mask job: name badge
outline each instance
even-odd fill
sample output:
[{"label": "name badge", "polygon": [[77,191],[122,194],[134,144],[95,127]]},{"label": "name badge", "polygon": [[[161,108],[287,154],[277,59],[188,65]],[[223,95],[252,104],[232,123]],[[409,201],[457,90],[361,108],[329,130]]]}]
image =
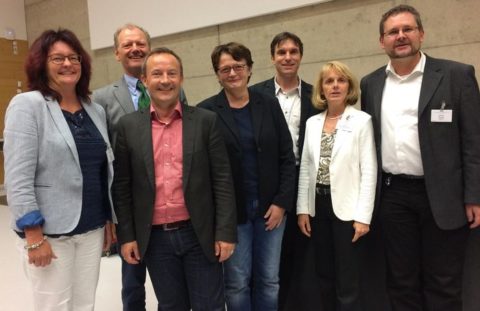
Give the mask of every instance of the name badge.
[{"label": "name badge", "polygon": [[352,132],[353,128],[352,129],[352,124],[348,121],[352,118],[351,117],[350,115],[343,119],[338,123],[337,128],[339,130],[348,132]]},{"label": "name badge", "polygon": [[452,110],[450,109],[442,109],[438,110],[431,110],[431,122],[444,122],[451,123],[452,121]]}]

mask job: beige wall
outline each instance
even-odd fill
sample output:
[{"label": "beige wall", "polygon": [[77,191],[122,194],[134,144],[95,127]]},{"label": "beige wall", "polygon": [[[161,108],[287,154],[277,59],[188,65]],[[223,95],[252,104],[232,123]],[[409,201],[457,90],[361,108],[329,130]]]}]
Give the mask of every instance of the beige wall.
[{"label": "beige wall", "polygon": [[[201,100],[216,93],[219,87],[211,69],[210,53],[215,45],[233,40],[241,42],[251,49],[254,61],[252,84],[272,76],[274,71],[270,62],[269,45],[272,38],[276,33],[287,30],[298,34],[304,43],[304,56],[300,74],[307,82],[313,82],[320,67],[326,61],[336,59],[347,63],[359,78],[388,61],[378,43],[378,24],[381,14],[394,5],[405,3],[415,6],[421,12],[426,34],[423,50],[434,57],[448,58],[472,64],[480,71],[480,23],[477,16],[480,11],[480,0],[414,0],[408,1],[356,0],[335,0],[331,2],[275,14],[154,39],[153,47],[164,45],[176,51],[183,59],[185,70],[185,80],[184,87],[191,104],[196,104]],[[25,0],[25,5],[28,40],[33,40],[45,29],[63,27],[73,30],[79,37],[85,47],[90,49],[87,7],[87,0]],[[92,52],[94,69],[92,90],[118,79],[122,73],[122,68],[115,60],[110,48]],[[108,22],[107,15],[104,22]]]}]

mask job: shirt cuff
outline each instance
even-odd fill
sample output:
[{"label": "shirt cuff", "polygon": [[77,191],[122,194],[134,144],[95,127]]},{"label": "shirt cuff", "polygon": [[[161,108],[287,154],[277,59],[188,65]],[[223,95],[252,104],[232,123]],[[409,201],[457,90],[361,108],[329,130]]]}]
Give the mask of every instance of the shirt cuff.
[{"label": "shirt cuff", "polygon": [[16,225],[19,229],[23,231],[25,228],[30,227],[40,226],[44,224],[44,219],[39,210],[35,210],[26,214],[16,221]]}]

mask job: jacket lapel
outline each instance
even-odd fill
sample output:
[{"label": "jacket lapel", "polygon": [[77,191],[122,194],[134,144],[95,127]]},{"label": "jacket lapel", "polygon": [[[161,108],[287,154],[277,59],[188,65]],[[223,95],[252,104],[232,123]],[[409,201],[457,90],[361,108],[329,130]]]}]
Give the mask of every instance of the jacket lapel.
[{"label": "jacket lapel", "polygon": [[370,85],[371,86],[372,94],[372,99],[374,107],[374,116],[376,120],[378,120],[379,125],[380,127],[381,113],[381,106],[386,77],[385,67],[383,67],[378,73]]},{"label": "jacket lapel", "polygon": [[130,113],[135,111],[134,105],[132,101],[130,91],[129,93],[127,82],[126,84],[125,78],[122,77],[122,78],[114,84],[115,88],[113,92],[114,95],[116,99],[125,112],[126,113]]},{"label": "jacket lapel", "polygon": [[137,124],[139,133],[139,147],[142,151],[144,160],[144,164],[146,169],[148,179],[152,185],[152,189],[155,189],[155,174],[153,146],[152,141],[152,129],[151,124],[150,109],[145,109],[140,111],[140,116],[139,114],[140,122]]},{"label": "jacket lapel", "polygon": [[251,111],[252,123],[256,143],[257,147],[259,144],[259,140],[260,134],[262,130],[262,123],[264,115],[264,107],[260,101],[256,96],[255,93],[253,93],[249,91],[249,103]]},{"label": "jacket lapel", "polygon": [[315,121],[315,125],[312,129],[312,131],[309,130],[310,133],[309,138],[311,140],[312,144],[313,155],[313,159],[315,162],[315,172],[317,172],[319,167],[319,163],[321,151],[321,138],[323,131],[324,124],[326,116],[326,112],[323,112],[313,117]]},{"label": "jacket lapel", "polygon": [[301,83],[302,87],[301,88],[301,112],[300,116],[301,120],[300,119],[300,124],[305,124],[305,123],[308,118],[310,114],[310,110],[312,109],[311,96],[312,96],[310,88],[306,86],[306,84],[302,79]]},{"label": "jacket lapel", "polygon": [[182,105],[183,112],[182,127],[182,137],[183,159],[183,190],[186,194],[186,188],[188,184],[189,180],[192,158],[193,156],[196,131],[196,124],[195,111],[193,108],[186,105]]},{"label": "jacket lapel", "polygon": [[78,153],[74,139],[70,129],[59,105],[57,101],[50,98],[46,96],[46,103],[51,116],[59,132],[65,140],[79,168],[80,168],[79,158]]},{"label": "jacket lapel", "polygon": [[437,68],[434,62],[431,58],[427,56],[426,61],[425,68],[423,76],[421,90],[419,99],[418,114],[419,119],[439,85],[444,75],[440,72],[441,68]]},{"label": "jacket lapel", "polygon": [[105,124],[106,121],[102,121],[100,118],[98,113],[92,105],[84,102],[82,102],[82,105],[84,109],[87,113],[94,124],[101,134],[103,139],[107,145],[109,147],[110,147],[107,130]]},{"label": "jacket lapel", "polygon": [[343,144],[346,140],[352,133],[353,129],[352,123],[354,122],[353,118],[352,109],[356,109],[351,106],[347,106],[344,112],[342,117],[337,124],[336,128],[337,130],[335,137],[335,139],[331,157],[333,159],[341,148]]},{"label": "jacket lapel", "polygon": [[231,110],[227,98],[223,89],[216,97],[215,101],[215,111],[222,120],[226,126],[233,134],[238,144],[240,143],[238,130]]}]

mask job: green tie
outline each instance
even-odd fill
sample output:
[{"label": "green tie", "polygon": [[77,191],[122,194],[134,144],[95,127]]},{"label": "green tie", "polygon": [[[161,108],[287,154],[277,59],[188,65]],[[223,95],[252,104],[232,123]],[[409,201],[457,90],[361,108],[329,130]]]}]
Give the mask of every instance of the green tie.
[{"label": "green tie", "polygon": [[149,107],[150,101],[149,95],[148,95],[144,85],[143,84],[139,79],[137,82],[136,88],[140,93],[140,95],[138,99],[138,110]]}]

